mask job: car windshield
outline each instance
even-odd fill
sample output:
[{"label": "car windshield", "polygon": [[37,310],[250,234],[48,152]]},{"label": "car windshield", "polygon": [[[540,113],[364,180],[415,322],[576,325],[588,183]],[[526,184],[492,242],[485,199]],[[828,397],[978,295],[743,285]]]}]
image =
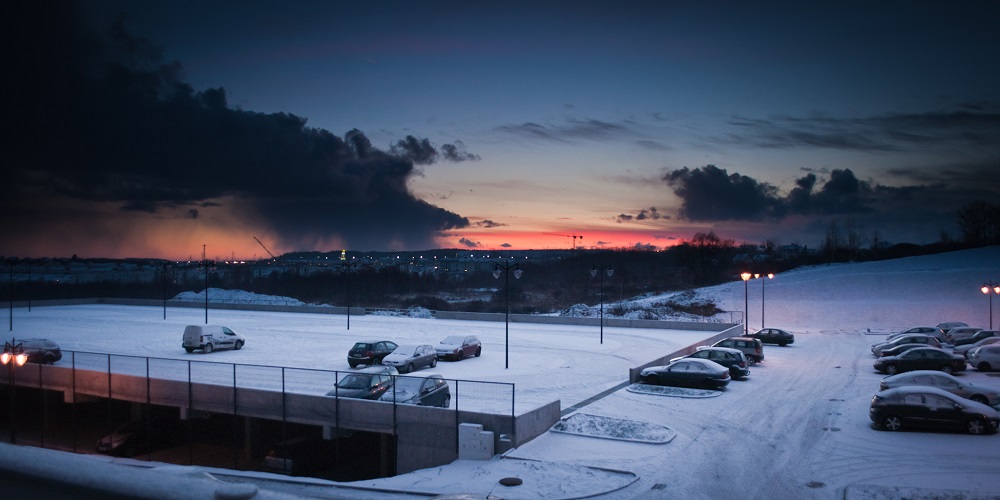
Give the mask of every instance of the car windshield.
[{"label": "car windshield", "polygon": [[464,336],[450,336],[441,341],[441,344],[462,344],[464,340]]},{"label": "car windshield", "polygon": [[416,350],[417,346],[413,345],[401,345],[393,350],[392,354],[402,356],[411,356]]},{"label": "car windshield", "polygon": [[361,342],[359,342],[354,345],[353,349],[356,350],[367,350],[369,347],[369,343]]},{"label": "car windshield", "polygon": [[395,392],[400,393],[415,393],[419,391],[425,379],[418,377],[406,377],[404,378],[399,378],[394,385]]},{"label": "car windshield", "polygon": [[339,381],[336,385],[337,388],[344,389],[364,389],[370,387],[371,375],[351,374]]}]

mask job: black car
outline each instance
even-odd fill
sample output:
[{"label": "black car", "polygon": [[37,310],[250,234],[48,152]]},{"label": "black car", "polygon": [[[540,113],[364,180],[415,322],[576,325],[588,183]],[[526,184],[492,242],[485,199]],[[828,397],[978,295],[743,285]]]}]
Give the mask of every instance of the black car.
[{"label": "black car", "polygon": [[141,419],[127,422],[98,440],[95,448],[98,453],[120,457],[131,457],[178,444],[182,441],[181,430],[175,425]]},{"label": "black car", "polygon": [[889,375],[914,370],[939,370],[949,373],[966,370],[966,361],[964,357],[952,354],[933,347],[921,347],[910,349],[898,355],[878,358],[873,365],[876,370]]},{"label": "black car", "polygon": [[347,357],[350,367],[354,368],[360,365],[367,365],[372,366],[381,364],[383,359],[397,347],[396,343],[385,340],[379,341],[362,341],[358,342],[350,349]]},{"label": "black car", "polygon": [[721,389],[727,386],[731,379],[729,369],[712,361],[693,358],[682,358],[663,366],[656,366],[643,369],[640,373],[639,382],[645,384],[714,389]]},{"label": "black car", "polygon": [[384,393],[379,399],[383,401],[448,408],[451,401],[449,385],[440,374],[430,373],[416,376],[397,377],[393,387]]},{"label": "black car", "polygon": [[52,340],[46,339],[39,339],[29,339],[17,340],[14,346],[20,346],[27,357],[26,362],[42,364],[52,364],[62,359],[62,353],[58,344]]},{"label": "black car", "polygon": [[928,346],[925,344],[901,344],[890,348],[879,351],[879,357],[896,356],[908,350],[915,348],[924,348]]},{"label": "black car", "polygon": [[745,378],[750,375],[749,361],[742,351],[735,349],[720,347],[705,347],[685,357],[686,358],[706,359],[712,361],[728,368],[733,379]]},{"label": "black car", "polygon": [[776,344],[780,346],[785,346],[794,343],[794,335],[786,331],[775,328],[764,328],[748,336],[761,340],[761,342],[771,344]]},{"label": "black car", "polygon": [[393,386],[394,379],[398,372],[394,367],[386,366],[377,366],[363,369],[357,372],[342,374],[336,384],[334,389],[328,392],[326,396],[374,400],[378,399]]},{"label": "black car", "polygon": [[869,415],[874,424],[889,431],[898,431],[910,428],[917,428],[963,430],[971,434],[982,434],[996,432],[1000,421],[1000,414],[992,408],[981,403],[959,397],[936,387],[916,386],[903,386],[879,392],[872,398]]}]

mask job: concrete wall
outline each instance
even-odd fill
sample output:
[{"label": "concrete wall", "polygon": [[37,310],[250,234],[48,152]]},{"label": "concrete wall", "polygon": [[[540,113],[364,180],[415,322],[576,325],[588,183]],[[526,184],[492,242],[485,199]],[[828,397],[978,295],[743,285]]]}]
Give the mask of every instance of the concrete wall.
[{"label": "concrete wall", "polygon": [[699,346],[710,345],[722,339],[730,337],[743,335],[743,329],[742,325],[733,325],[725,330],[702,341],[685,347],[662,357],[629,370],[629,382],[634,383],[638,381],[639,375],[642,369],[652,366],[659,366],[668,364],[669,360],[678,357],[687,355],[696,351]]}]

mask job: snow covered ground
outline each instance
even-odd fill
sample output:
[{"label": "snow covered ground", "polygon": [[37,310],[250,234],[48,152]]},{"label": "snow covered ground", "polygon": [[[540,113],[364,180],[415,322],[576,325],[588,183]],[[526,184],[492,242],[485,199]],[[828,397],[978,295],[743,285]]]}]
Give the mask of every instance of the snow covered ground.
[{"label": "snow covered ground", "polygon": [[[286,493],[333,498],[393,498],[392,491],[522,498],[785,498],[1000,498],[1000,437],[928,432],[891,433],[872,429],[866,410],[882,376],[873,370],[869,346],[891,331],[955,320],[986,328],[989,318],[988,299],[978,290],[984,281],[1000,281],[1000,246],[952,253],[879,262],[812,267],[781,274],[766,283],[766,325],[786,328],[797,335],[794,346],[766,346],[766,361],[754,367],[748,381],[735,381],[717,397],[682,398],[620,390],[581,408],[557,429],[490,461],[464,461],[389,478],[330,487],[330,483],[265,485],[266,474],[253,481]],[[157,308],[83,307],[14,309],[14,336],[49,336],[68,349],[170,357],[211,357],[213,361],[346,370],[346,351],[357,338],[377,337],[428,342],[459,331],[480,335],[485,342],[484,356],[436,367],[445,377],[515,382],[518,409],[559,399],[564,409],[627,379],[627,369],[670,352],[707,335],[700,333],[604,327],[604,344],[598,344],[596,327],[510,324],[509,369],[504,368],[504,324],[374,316],[351,318],[351,331],[346,330],[343,316],[210,310],[210,322],[228,324],[249,337],[246,349],[202,355],[186,355],[179,347],[181,326],[204,321],[201,310],[169,309],[166,321]],[[694,296],[711,299],[723,310],[741,310],[748,300],[750,327],[760,326],[760,280],[699,289]],[[999,374],[970,371],[960,375],[970,381],[1000,388]],[[520,486],[501,486],[497,480],[513,475],[523,480]],[[618,434],[623,425],[636,430],[627,437]],[[0,445],[0,457],[12,452]]]}]

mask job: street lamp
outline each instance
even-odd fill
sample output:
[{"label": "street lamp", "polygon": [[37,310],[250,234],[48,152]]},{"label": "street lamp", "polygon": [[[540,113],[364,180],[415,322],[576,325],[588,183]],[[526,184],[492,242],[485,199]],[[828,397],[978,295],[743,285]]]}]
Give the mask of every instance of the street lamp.
[{"label": "street lamp", "polygon": [[604,299],[603,276],[605,271],[610,278],[612,276],[614,271],[611,265],[602,266],[598,265],[594,265],[591,271],[591,277],[600,276],[600,343],[603,344],[603,305]]},{"label": "street lamp", "polygon": [[16,437],[15,433],[16,421],[15,398],[14,393],[13,370],[15,364],[19,367],[24,365],[27,360],[27,356],[21,343],[12,341],[10,342],[5,342],[4,350],[0,358],[0,363],[8,366],[8,373],[9,391],[10,399],[9,403],[10,409],[10,442],[14,445]]},{"label": "street lamp", "polygon": [[748,329],[747,325],[748,321],[748,282],[752,275],[751,273],[747,272],[743,272],[740,276],[745,284],[745,297],[744,320],[744,326],[745,334],[748,333]]},{"label": "street lamp", "polygon": [[508,263],[504,264],[496,263],[493,273],[494,278],[498,279],[503,273],[505,276],[505,363],[505,369],[509,368],[509,278],[510,272],[512,269],[515,279],[519,279],[523,272],[519,267],[519,263]]},{"label": "street lamp", "polygon": [[991,281],[989,282],[985,282],[980,289],[982,293],[988,296],[989,300],[989,319],[990,329],[994,328],[993,327],[992,298],[992,294],[990,292],[992,291],[997,294],[1000,294],[1000,284]]},{"label": "street lamp", "polygon": [[762,288],[762,299],[761,306],[762,310],[761,323],[761,329],[765,328],[764,314],[765,310],[764,308],[765,300],[765,282],[767,281],[762,278],[773,279],[774,275],[773,273],[769,273],[765,275],[757,274],[754,275],[755,278],[761,278]]},{"label": "street lamp", "polygon": [[355,262],[348,262],[343,254],[341,258],[343,268],[346,275],[347,303],[347,330],[351,329],[350,328],[350,300],[351,278],[350,280],[351,273],[351,269],[358,264]]}]

